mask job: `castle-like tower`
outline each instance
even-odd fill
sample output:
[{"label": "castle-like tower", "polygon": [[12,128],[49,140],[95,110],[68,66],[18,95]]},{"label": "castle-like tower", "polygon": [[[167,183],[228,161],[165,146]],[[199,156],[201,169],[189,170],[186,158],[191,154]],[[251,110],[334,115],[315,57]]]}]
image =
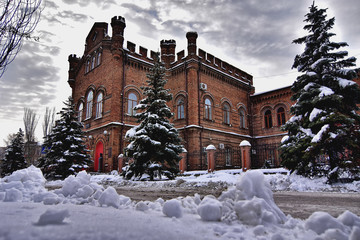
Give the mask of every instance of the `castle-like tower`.
[{"label": "castle-like tower", "polygon": [[[274,164],[278,164],[277,147],[284,134],[279,127],[288,117],[290,105],[290,91],[289,87],[261,94],[254,94],[253,79],[251,75],[197,47],[198,33],[189,31],[186,35],[187,43],[187,53],[184,49],[176,53],[176,40],[160,40],[161,59],[166,69],[167,87],[173,95],[173,100],[167,104],[174,113],[173,123],[180,133],[186,150],[186,166],[188,170],[206,169],[207,165],[205,148],[211,144],[216,146],[216,168],[242,168],[239,143],[247,139],[252,145],[252,166],[261,166],[265,160],[271,160]],[[114,16],[111,20],[112,36],[108,36],[108,24],[98,22],[93,25],[87,37],[83,56],[79,58],[75,55],[69,55],[69,75],[68,82],[72,90],[72,95],[75,102],[79,120],[83,122],[87,145],[94,161],[94,170],[98,170],[98,158],[102,152],[104,159],[102,169],[106,171],[117,169],[118,157],[122,152],[127,143],[124,137],[127,130],[137,124],[133,108],[143,97],[140,87],[146,85],[146,74],[153,65],[154,52],[140,46],[137,51],[136,44],[128,41],[124,44],[125,18]]]}]

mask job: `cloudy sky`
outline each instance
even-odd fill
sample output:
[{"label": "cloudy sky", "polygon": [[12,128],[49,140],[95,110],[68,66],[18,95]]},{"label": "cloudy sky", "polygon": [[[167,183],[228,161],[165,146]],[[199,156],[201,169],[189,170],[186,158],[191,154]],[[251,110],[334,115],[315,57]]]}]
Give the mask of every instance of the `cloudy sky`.
[{"label": "cloudy sky", "polygon": [[[44,6],[42,17],[35,34],[40,37],[40,42],[26,41],[21,51],[0,80],[0,146],[4,146],[3,140],[11,133],[17,132],[20,127],[24,129],[22,120],[24,107],[35,109],[40,117],[36,132],[38,140],[42,140],[42,117],[46,107],[56,107],[57,111],[61,109],[62,103],[72,92],[67,83],[68,54],[76,54],[82,56],[86,37],[94,22],[109,22],[113,16],[123,16],[126,20],[125,41],[130,41],[154,51],[158,51],[160,39],[175,39],[177,44],[176,52],[186,49],[186,31],[197,31],[199,35],[197,45],[204,50],[253,75],[256,92],[261,92],[289,85],[296,79],[297,71],[291,68],[295,55],[302,52],[303,46],[294,45],[291,41],[306,34],[302,29],[304,25],[304,17],[313,0],[293,1],[283,0],[118,0],[43,0]],[[328,8],[328,16],[337,18],[332,32],[338,34],[331,40],[347,42],[349,55],[360,58],[360,13],[360,0],[316,0],[316,4],[323,8]]]}]

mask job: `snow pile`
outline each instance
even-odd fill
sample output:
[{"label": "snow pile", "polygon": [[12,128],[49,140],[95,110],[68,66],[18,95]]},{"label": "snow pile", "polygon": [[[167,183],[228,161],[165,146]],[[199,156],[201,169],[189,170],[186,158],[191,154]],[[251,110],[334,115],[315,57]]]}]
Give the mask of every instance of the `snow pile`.
[{"label": "snow pile", "polygon": [[32,201],[35,195],[46,191],[45,186],[46,181],[40,169],[33,166],[28,167],[28,168],[15,171],[9,176],[0,179],[0,201],[3,200],[7,202],[19,202],[17,201],[23,202]]},{"label": "snow pile", "polygon": [[[360,218],[354,214],[347,211],[335,218],[324,212],[316,212],[304,221],[287,216],[275,204],[271,187],[262,171],[254,170],[242,173],[234,185],[222,193],[219,198],[209,195],[201,199],[199,194],[165,201],[160,198],[153,202],[147,201],[133,202],[127,197],[118,194],[113,187],[104,188],[91,180],[91,176],[85,172],[81,172],[76,176],[70,176],[63,181],[60,189],[49,191],[44,187],[45,183],[41,173],[35,167],[30,167],[1,180],[0,215],[7,218],[0,218],[0,238],[17,239],[117,239],[120,235],[127,239],[262,239],[360,239]],[[18,231],[18,226],[22,226],[22,231]],[[282,175],[286,178],[291,177]]]},{"label": "snow pile", "polygon": [[305,222],[305,229],[314,231],[316,233],[323,239],[345,239],[343,240],[349,239],[351,240],[360,239],[360,218],[349,211],[345,211],[343,214],[336,218],[333,217],[329,214],[325,212],[316,212],[311,215]]},{"label": "snow pile", "polygon": [[224,214],[224,219],[228,221],[239,220],[243,223],[249,225],[255,225],[278,224],[286,222],[286,216],[276,205],[273,198],[273,194],[269,184],[261,171],[248,171],[241,177],[236,186],[225,192],[224,191],[218,199],[223,202]]},{"label": "snow pile", "polygon": [[360,181],[355,181],[351,183],[339,183],[330,185],[326,183],[328,179],[325,177],[310,179],[294,173],[292,174],[286,174],[288,175],[280,174],[265,175],[266,180],[270,183],[272,191],[284,191],[307,192],[360,192]]}]

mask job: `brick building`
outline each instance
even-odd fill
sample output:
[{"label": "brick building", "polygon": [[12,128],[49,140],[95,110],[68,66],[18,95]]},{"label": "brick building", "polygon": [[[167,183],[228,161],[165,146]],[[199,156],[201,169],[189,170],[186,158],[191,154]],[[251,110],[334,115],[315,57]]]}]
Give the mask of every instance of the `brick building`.
[{"label": "brick building", "polygon": [[[197,47],[197,32],[188,32],[186,36],[187,42],[187,51],[183,50],[176,52],[176,40],[164,40],[160,41],[161,59],[166,69],[167,87],[172,92],[173,100],[167,104],[174,113],[173,123],[180,133],[184,147],[187,151],[186,165],[188,170],[206,169],[207,165],[205,148],[212,143],[216,148],[216,168],[242,168],[239,143],[245,140],[251,143],[251,167],[261,167],[267,159],[274,165],[279,165],[278,146],[284,134],[279,128],[289,119],[290,99],[291,94],[290,87],[283,88],[263,93],[254,94],[253,77],[244,71]],[[117,158],[127,143],[124,138],[126,131],[137,124],[133,108],[143,97],[140,87],[146,84],[146,74],[153,65],[154,52],[128,41],[124,43],[125,18],[114,16],[111,20],[111,38],[108,34],[108,23],[96,22],[87,36],[84,54],[80,58],[75,55],[69,55],[69,75],[68,82],[72,90],[72,95],[75,102],[79,120],[83,122],[87,145],[94,161],[94,170],[98,169],[98,157],[103,153],[103,168],[105,172],[117,168]]]}]

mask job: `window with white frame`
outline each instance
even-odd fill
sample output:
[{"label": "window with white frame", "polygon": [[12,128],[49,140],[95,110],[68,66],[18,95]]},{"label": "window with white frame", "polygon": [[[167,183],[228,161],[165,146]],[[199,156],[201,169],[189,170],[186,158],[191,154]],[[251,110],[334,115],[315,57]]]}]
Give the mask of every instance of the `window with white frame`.
[{"label": "window with white frame", "polygon": [[210,120],[212,120],[212,100],[211,102],[210,98],[206,98],[205,101],[205,119]]},{"label": "window with white frame", "polygon": [[230,105],[228,103],[224,103],[223,106],[223,122],[226,124],[230,124]]},{"label": "window with white frame", "polygon": [[100,51],[97,55],[97,65],[98,67],[101,63],[101,57],[102,53]]},{"label": "window with white frame", "polygon": [[179,97],[177,101],[177,119],[184,119],[185,117],[185,113],[184,108],[185,108],[184,106],[185,102],[183,97]]},{"label": "window with white frame", "polygon": [[134,108],[137,104],[138,99],[136,94],[131,92],[131,93],[128,94],[128,111],[127,111],[130,116],[134,116],[136,114],[136,110],[134,110]]},{"label": "window with white frame", "polygon": [[94,55],[92,58],[91,66],[91,70],[95,68],[96,61],[96,57]]},{"label": "window with white frame", "polygon": [[97,97],[96,102],[96,118],[100,118],[102,117],[103,107],[103,94],[104,93],[100,92]]},{"label": "window with white frame", "polygon": [[80,102],[79,106],[78,107],[78,114],[77,115],[79,123],[80,122],[82,121],[83,108],[84,106],[83,107],[83,102]]},{"label": "window with white frame", "polygon": [[90,70],[90,60],[87,60],[86,65],[85,73],[88,73]]},{"label": "window with white frame", "polygon": [[241,128],[245,128],[246,126],[245,117],[245,113],[244,109],[240,108],[239,111],[240,129]]},{"label": "window with white frame", "polygon": [[86,106],[86,119],[87,119],[91,118],[92,114],[93,97],[93,91],[89,91],[89,92],[86,99],[87,99]]}]

